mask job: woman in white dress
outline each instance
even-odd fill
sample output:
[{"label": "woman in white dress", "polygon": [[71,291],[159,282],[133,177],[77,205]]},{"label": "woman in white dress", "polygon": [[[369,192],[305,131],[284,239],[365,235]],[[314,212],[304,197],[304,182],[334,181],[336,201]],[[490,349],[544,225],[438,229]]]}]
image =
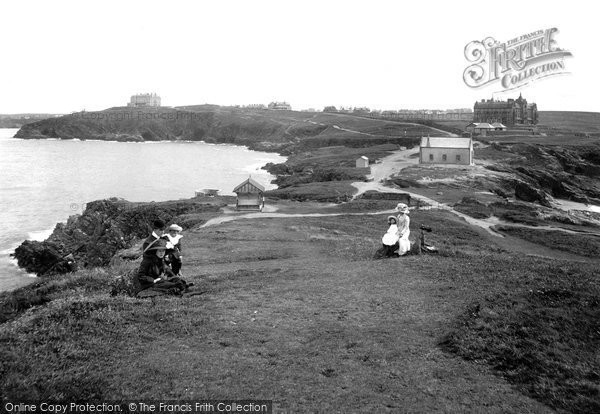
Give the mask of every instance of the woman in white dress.
[{"label": "woman in white dress", "polygon": [[396,208],[400,213],[397,220],[398,229],[399,243],[398,255],[402,256],[406,254],[410,249],[411,245],[409,240],[410,232],[410,228],[409,207],[403,203],[399,203]]}]

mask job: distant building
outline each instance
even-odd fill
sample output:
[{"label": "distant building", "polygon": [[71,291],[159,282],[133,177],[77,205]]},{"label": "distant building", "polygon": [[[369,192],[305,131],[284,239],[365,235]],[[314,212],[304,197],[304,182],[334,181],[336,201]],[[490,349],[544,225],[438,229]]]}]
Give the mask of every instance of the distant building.
[{"label": "distant building", "polygon": [[493,123],[498,122],[507,125],[537,124],[538,120],[538,116],[537,105],[534,103],[528,104],[526,100],[520,94],[518,99],[508,99],[508,101],[482,100],[474,104],[474,122],[482,122]]},{"label": "distant building", "polygon": [[234,188],[233,192],[237,194],[237,201],[236,206],[237,210],[255,210],[262,211],[264,204],[264,195],[265,188],[250,177],[249,178]]},{"label": "distant building", "polygon": [[368,168],[369,166],[369,161],[368,157],[364,156],[362,156],[356,160],[356,168]]},{"label": "distant building", "polygon": [[411,109],[389,110],[384,110],[379,113],[372,111],[369,115],[373,117],[377,117],[389,119],[408,119],[431,120],[466,120],[471,121],[473,118],[473,110],[469,108],[459,108],[455,109],[449,109],[445,110],[435,109],[421,109],[415,110]]},{"label": "distant building", "polygon": [[210,197],[214,197],[218,195],[219,189],[202,189],[204,190],[199,190],[195,192],[195,196],[197,197],[201,197],[205,196]]},{"label": "distant building", "polygon": [[361,115],[364,114],[368,114],[372,111],[367,107],[354,107],[352,111],[353,114],[357,114]]},{"label": "distant building", "polygon": [[129,107],[157,107],[161,106],[161,98],[155,93],[148,93],[144,94],[138,94],[131,96],[130,102],[126,105]]},{"label": "distant building", "polygon": [[422,137],[420,148],[420,164],[448,164],[473,165],[473,144],[471,138],[435,137]]},{"label": "distant building", "polygon": [[246,108],[251,109],[267,109],[267,107],[263,104],[250,104],[246,106]]},{"label": "distant building", "polygon": [[497,122],[496,122],[492,124],[492,127],[495,129],[493,130],[506,131],[507,129],[507,127],[501,123]]},{"label": "distant building", "polygon": [[465,128],[466,131],[469,132],[474,132],[476,127],[480,124],[478,123],[477,123],[471,122],[473,123],[469,123]]},{"label": "distant building", "polygon": [[290,104],[286,102],[272,102],[268,104],[268,109],[273,110],[290,110],[292,109]]},{"label": "distant building", "polygon": [[479,134],[483,137],[486,137],[488,131],[492,131],[495,129],[490,123],[484,122],[480,122],[482,123],[475,123],[475,128],[474,126],[473,131],[475,134]]}]

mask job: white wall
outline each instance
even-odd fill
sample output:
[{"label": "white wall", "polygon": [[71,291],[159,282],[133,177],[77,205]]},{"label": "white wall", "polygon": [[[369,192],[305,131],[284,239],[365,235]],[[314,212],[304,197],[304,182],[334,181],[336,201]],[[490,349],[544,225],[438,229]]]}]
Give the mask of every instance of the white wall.
[{"label": "white wall", "polygon": [[[446,148],[421,148],[420,164],[451,164],[470,165],[471,161],[470,154],[470,149]],[[457,155],[460,155],[460,161],[455,160]],[[433,161],[430,161],[430,154],[433,154]],[[443,160],[444,153],[446,156],[446,161]]]}]

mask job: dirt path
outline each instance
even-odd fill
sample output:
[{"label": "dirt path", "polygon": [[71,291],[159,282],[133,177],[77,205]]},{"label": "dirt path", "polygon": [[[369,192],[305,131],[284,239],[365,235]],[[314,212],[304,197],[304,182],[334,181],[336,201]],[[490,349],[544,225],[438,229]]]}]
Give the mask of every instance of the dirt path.
[{"label": "dirt path", "polygon": [[[484,229],[490,234],[498,238],[504,238],[508,236],[495,230],[494,226],[503,225],[530,228],[534,230],[551,230],[574,234],[598,234],[584,231],[580,232],[553,226],[534,226],[504,221],[496,217],[485,219],[477,219],[456,210],[449,205],[419,194],[402,189],[387,187],[382,184],[383,181],[407,167],[418,164],[418,158],[413,156],[419,152],[418,148],[399,150],[382,159],[377,163],[371,165],[371,173],[367,182],[355,182],[351,184],[359,191],[353,196],[354,200],[366,191],[407,194],[429,206],[424,209],[439,209],[448,211],[464,220],[471,225]],[[245,219],[270,218],[319,217],[324,217],[346,215],[365,215],[394,214],[394,210],[360,213],[279,213],[272,207],[269,211],[240,214],[231,209],[228,214],[211,219],[204,223],[201,228],[212,226],[231,221]],[[540,251],[553,252],[560,255],[558,251],[540,247],[533,249],[534,244],[529,242],[531,253],[539,255]],[[573,257],[580,257],[575,255],[569,255]],[[508,239],[515,239],[513,236]]]},{"label": "dirt path", "polygon": [[[386,123],[394,123],[398,124],[425,127],[440,133],[445,136],[454,137],[458,137],[458,135],[427,125],[412,122],[384,119],[373,118],[356,116],[351,114],[335,113],[331,113],[330,115],[344,116],[347,117],[367,119],[374,121]],[[325,126],[332,126],[337,129],[343,130],[348,132],[352,132],[366,135],[377,136],[382,136],[380,135],[375,135],[343,128],[333,124],[327,124],[314,122],[309,120],[310,123]],[[313,118],[317,116],[316,114]]]},{"label": "dirt path", "polygon": [[[368,118],[372,120],[388,123],[398,123],[404,125],[410,125],[415,126],[426,127],[442,134],[445,136],[454,137],[458,137],[458,135],[453,133],[448,132],[440,129],[425,125],[411,122],[403,122],[387,120],[382,120],[374,118]],[[390,136],[383,134],[373,134],[354,130],[342,127],[336,124],[329,124],[308,120],[306,121],[312,124],[324,126],[331,126],[335,129],[347,132],[375,137]],[[348,114],[335,114],[338,115],[353,116]]]},{"label": "dirt path", "polygon": [[355,182],[351,184],[359,191],[354,195],[354,199],[367,191],[374,191],[392,193],[401,193],[410,195],[413,198],[421,201],[435,208],[446,210],[462,218],[470,224],[480,227],[486,230],[491,234],[498,237],[505,237],[492,229],[493,225],[502,224],[498,221],[483,220],[475,219],[463,213],[457,211],[448,205],[419,194],[413,193],[404,189],[399,189],[383,186],[382,181],[399,172],[406,167],[418,164],[418,158],[413,156],[420,151],[416,148],[398,151],[384,158],[378,163],[371,165],[371,173],[368,177],[370,181],[366,182]]},{"label": "dirt path", "polygon": [[381,214],[389,214],[398,213],[394,210],[382,210],[384,211],[353,213],[344,212],[336,213],[285,213],[267,212],[261,213],[261,212],[241,214],[234,214],[216,217],[209,220],[198,228],[204,228],[220,224],[238,220],[248,219],[279,218],[319,217],[348,216],[378,215]]},{"label": "dirt path", "polygon": [[400,172],[405,168],[414,165],[418,165],[419,159],[413,156],[419,152],[418,148],[404,150],[400,150],[380,160],[380,162],[371,165],[371,174],[368,176],[369,182],[355,182],[351,184],[359,191],[353,196],[354,200],[366,191],[374,191],[392,193],[401,193],[410,195],[414,199],[419,200],[427,204],[432,208],[446,210],[462,218],[469,224],[485,229],[491,234],[498,237],[507,237],[496,231],[493,226],[502,225],[513,226],[538,230],[546,230],[559,231],[572,234],[581,234],[598,235],[597,233],[584,231],[576,231],[554,226],[533,226],[505,221],[496,217],[492,217],[487,219],[477,219],[455,210],[449,204],[441,203],[428,197],[402,189],[383,186],[382,182],[393,175]]},{"label": "dirt path", "polygon": [[[517,251],[538,256],[576,260],[584,260],[585,257],[552,249],[522,240],[495,230],[495,226],[502,225],[529,228],[533,230],[546,230],[559,231],[572,234],[582,234],[599,235],[596,233],[583,231],[579,232],[554,226],[533,226],[505,221],[495,217],[484,219],[477,219],[456,210],[452,206],[437,201],[428,197],[402,189],[383,186],[382,182],[393,175],[401,172],[404,168],[418,164],[418,158],[414,156],[419,152],[418,148],[399,150],[382,159],[377,163],[371,165],[371,173],[367,182],[355,182],[351,184],[358,190],[352,199],[355,199],[367,191],[375,191],[389,193],[398,193],[407,194],[429,206],[420,209],[436,209],[445,210],[461,218],[471,225],[483,229],[496,240],[507,239],[499,245],[510,251]],[[346,215],[367,215],[394,214],[394,210],[354,213],[343,212],[337,213],[288,213],[276,212],[277,208],[271,208],[262,212],[240,214],[231,209],[227,214],[209,220],[200,227],[203,228],[237,220],[267,218],[327,217]]]},{"label": "dirt path", "polygon": [[[194,338],[178,337],[155,348],[157,365],[163,348],[183,349],[184,357],[173,361],[175,371],[193,393],[219,392],[219,386],[236,391],[267,396],[292,412],[316,412],[324,409],[334,412],[478,412],[484,409],[491,413],[514,412],[544,413],[553,411],[513,389],[503,378],[494,375],[485,367],[445,354],[438,346],[438,341],[468,300],[460,287],[448,289],[448,281],[436,275],[440,262],[454,259],[431,256],[426,259],[415,256],[403,259],[372,261],[369,256],[371,246],[365,242],[372,227],[373,218],[366,225],[360,214],[352,214],[341,222],[332,214],[286,214],[273,212],[236,215],[237,219],[248,218],[235,223],[220,221],[221,226],[210,225],[189,240],[190,255],[186,262],[191,274],[199,273],[208,293],[192,309],[195,319],[211,315],[206,326],[198,324]],[[202,382],[194,381],[194,366],[210,366],[211,360],[220,361],[219,369],[206,369]],[[247,372],[262,381],[245,381],[242,375],[225,375],[229,372]],[[267,217],[284,217],[289,220],[271,220]]]}]

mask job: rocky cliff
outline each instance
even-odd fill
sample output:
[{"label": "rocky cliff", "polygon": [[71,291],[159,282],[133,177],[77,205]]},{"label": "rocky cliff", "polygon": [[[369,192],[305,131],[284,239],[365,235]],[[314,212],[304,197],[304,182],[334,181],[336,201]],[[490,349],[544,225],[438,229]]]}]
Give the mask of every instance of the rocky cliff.
[{"label": "rocky cliff", "polygon": [[557,146],[526,144],[494,144],[498,149],[514,156],[509,160],[488,166],[491,170],[510,173],[516,178],[508,187],[513,187],[516,198],[526,201],[539,202],[543,205],[549,205],[549,197],[571,200],[576,202],[600,204],[600,144],[595,143],[590,145],[572,146]]},{"label": "rocky cliff", "polygon": [[245,145],[253,149],[266,150],[278,150],[292,140],[293,136],[285,134],[286,125],[266,117],[246,116],[239,110],[233,108],[206,106],[201,106],[190,109],[180,109],[164,107],[154,108],[134,108],[120,107],[94,112],[85,111],[39,121],[23,126],[14,137],[26,139],[41,139],[48,138],[123,141],[148,141],[171,140],[199,141]]},{"label": "rocky cliff", "polygon": [[189,200],[154,203],[134,203],[114,198],[89,202],[83,214],[71,216],[66,223],[59,223],[49,238],[43,242],[33,241],[24,241],[15,251],[14,255],[20,267],[39,276],[68,272],[85,267],[105,266],[109,263],[117,251],[130,248],[140,240],[148,236],[151,231],[151,224],[157,217],[168,223],[176,222],[185,229],[201,223],[226,204],[223,198],[198,198]]}]

